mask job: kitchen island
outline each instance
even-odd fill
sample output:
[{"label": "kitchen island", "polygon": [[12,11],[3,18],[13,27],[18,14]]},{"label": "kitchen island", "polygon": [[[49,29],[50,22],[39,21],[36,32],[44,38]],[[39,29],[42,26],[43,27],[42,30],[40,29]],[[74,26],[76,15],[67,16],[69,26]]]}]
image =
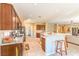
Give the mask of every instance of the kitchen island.
[{"label": "kitchen island", "polygon": [[71,35],[68,33],[53,33],[49,34],[45,33],[41,35],[41,46],[43,50],[45,53],[45,55],[49,55],[57,53],[56,52],[56,40],[65,40],[65,36],[67,35]]}]

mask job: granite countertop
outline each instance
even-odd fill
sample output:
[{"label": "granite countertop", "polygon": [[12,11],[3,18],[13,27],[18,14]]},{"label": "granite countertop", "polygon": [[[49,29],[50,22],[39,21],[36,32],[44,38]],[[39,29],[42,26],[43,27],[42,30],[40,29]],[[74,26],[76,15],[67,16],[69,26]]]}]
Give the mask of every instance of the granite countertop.
[{"label": "granite countertop", "polygon": [[[15,37],[14,39],[14,36],[12,42],[8,43],[3,42],[3,38],[8,36],[12,36],[11,35],[12,30],[4,30],[2,31],[1,29],[0,34],[0,46],[4,45],[8,45],[20,43],[24,43],[23,42],[24,35],[21,34]],[[15,29],[15,31],[16,31],[16,30]]]},{"label": "granite countertop", "polygon": [[6,43],[0,44],[0,46],[6,45],[10,45],[15,44],[22,43],[24,42],[12,42],[10,43]]},{"label": "granite countertop", "polygon": [[5,45],[9,45],[14,44],[23,43],[23,37],[16,37],[12,42],[8,43],[1,42],[0,45],[1,46]]},{"label": "granite countertop", "polygon": [[6,43],[0,44],[0,46],[6,45],[10,45],[15,44],[22,43],[24,42],[12,42],[10,43]]}]

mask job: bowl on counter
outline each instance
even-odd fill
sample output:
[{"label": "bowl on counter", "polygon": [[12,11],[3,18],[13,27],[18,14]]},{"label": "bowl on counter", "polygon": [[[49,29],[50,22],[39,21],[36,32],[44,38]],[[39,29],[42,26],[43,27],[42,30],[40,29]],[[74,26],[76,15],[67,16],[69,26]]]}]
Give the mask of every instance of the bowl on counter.
[{"label": "bowl on counter", "polygon": [[6,38],[3,38],[2,42],[5,43],[9,43],[13,42],[13,38],[9,37],[4,37]]}]

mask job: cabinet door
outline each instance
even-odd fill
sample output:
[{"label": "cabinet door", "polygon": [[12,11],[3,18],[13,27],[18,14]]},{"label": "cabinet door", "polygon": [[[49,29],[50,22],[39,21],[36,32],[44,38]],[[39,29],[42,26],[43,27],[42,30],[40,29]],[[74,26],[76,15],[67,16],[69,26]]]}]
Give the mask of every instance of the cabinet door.
[{"label": "cabinet door", "polygon": [[3,45],[5,46],[1,46],[1,55],[4,56],[15,56],[16,55],[16,51],[15,48],[17,48],[13,45]]},{"label": "cabinet door", "polygon": [[16,46],[14,45],[9,45],[8,47],[7,45],[8,55],[9,56],[16,56]]},{"label": "cabinet door", "polygon": [[11,9],[12,9],[10,4],[2,4],[2,8],[1,6],[2,12],[1,10],[2,14],[2,29],[7,29],[5,30],[10,29],[11,29],[12,23],[12,13]]},{"label": "cabinet door", "polygon": [[1,46],[1,56],[7,56],[8,54],[7,46]]},{"label": "cabinet door", "polygon": [[23,54],[23,48],[22,44],[13,44],[11,45],[7,45],[1,46],[1,55],[4,56],[22,56]]},{"label": "cabinet door", "polygon": [[23,55],[23,48],[22,43],[20,44],[16,44],[16,46],[17,50],[16,55],[21,56]]},{"label": "cabinet door", "polygon": [[39,38],[40,38],[40,33],[36,33],[36,37]]}]

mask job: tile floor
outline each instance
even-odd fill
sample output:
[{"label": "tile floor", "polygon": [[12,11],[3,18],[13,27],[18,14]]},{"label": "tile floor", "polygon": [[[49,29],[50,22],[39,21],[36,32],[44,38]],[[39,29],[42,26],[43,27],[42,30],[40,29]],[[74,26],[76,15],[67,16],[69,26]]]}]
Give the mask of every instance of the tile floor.
[{"label": "tile floor", "polygon": [[79,46],[73,45],[74,44],[69,44],[68,51],[68,56],[79,56]]},{"label": "tile floor", "polygon": [[36,39],[32,37],[27,37],[26,42],[23,44],[27,44],[28,42],[30,50],[28,51],[28,55],[26,51],[24,51],[24,57],[25,55],[32,56],[44,56],[44,52],[41,47],[40,44],[40,43],[39,39]]},{"label": "tile floor", "polygon": [[[30,49],[28,52],[28,55],[26,51],[25,49],[24,51],[24,56],[45,56],[44,52],[41,47],[40,44],[40,43],[39,39],[36,39],[32,37],[27,37],[26,42],[23,44],[27,44],[28,42]],[[79,56],[79,46],[74,45],[72,44],[68,44],[68,47],[67,52],[68,52],[67,56]],[[49,55],[52,56],[61,56],[58,54],[51,54],[53,55]],[[64,56],[65,56],[65,55],[64,54]]]}]

